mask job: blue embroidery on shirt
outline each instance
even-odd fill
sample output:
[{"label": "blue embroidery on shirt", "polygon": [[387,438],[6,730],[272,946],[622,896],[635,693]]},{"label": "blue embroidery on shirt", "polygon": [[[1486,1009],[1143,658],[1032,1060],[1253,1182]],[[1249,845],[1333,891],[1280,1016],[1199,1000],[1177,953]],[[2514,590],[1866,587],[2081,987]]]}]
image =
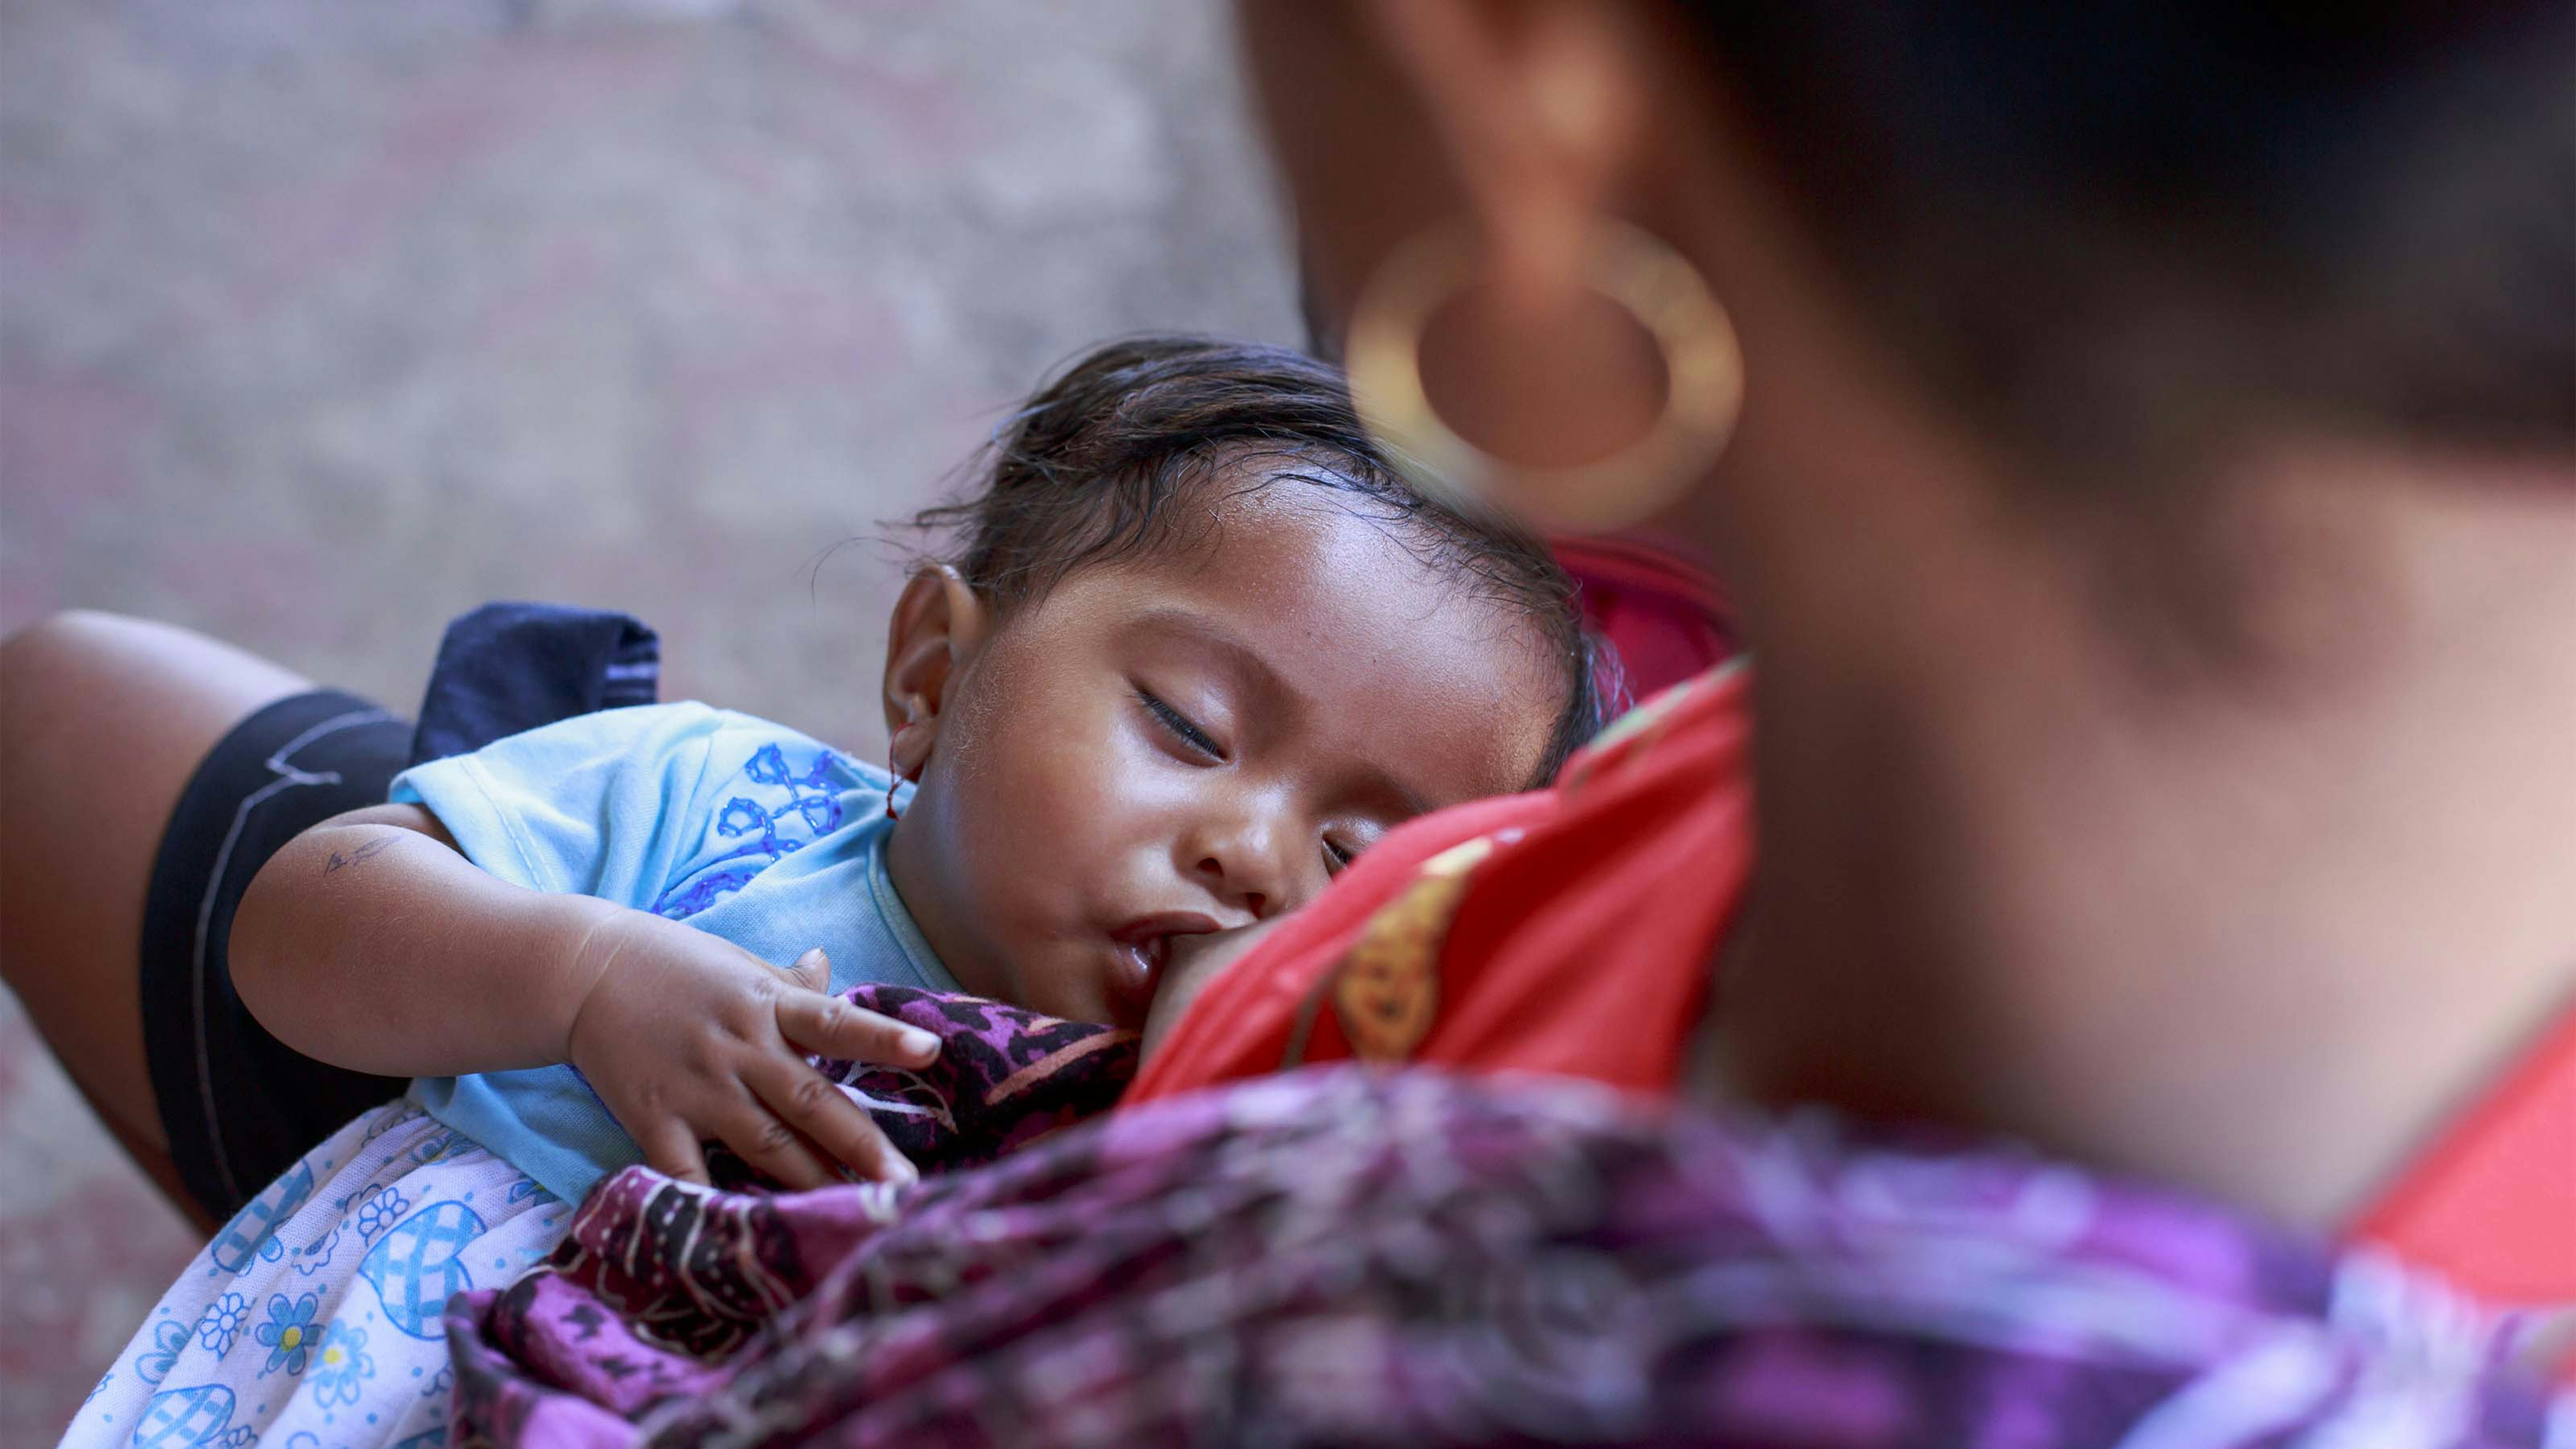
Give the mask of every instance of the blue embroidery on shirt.
[{"label": "blue embroidery on shirt", "polygon": [[747,884],[768,862],[764,861],[761,866],[717,871],[701,876],[684,888],[666,894],[656,902],[656,913],[674,920],[686,919],[712,906],[717,900]]},{"label": "blue embroidery on shirt", "polygon": [[[692,880],[664,892],[654,903],[655,913],[678,921],[704,911],[724,896],[738,890],[775,861],[838,827],[845,816],[830,775],[837,761],[830,750],[821,750],[803,776],[793,776],[780,743],[772,743],[757,751],[743,767],[742,775],[753,784],[785,789],[788,798],[773,809],[742,795],[727,800],[713,823],[719,837],[750,840],[707,863]],[[792,817],[801,822],[807,834],[802,838],[780,835],[780,825]]]}]

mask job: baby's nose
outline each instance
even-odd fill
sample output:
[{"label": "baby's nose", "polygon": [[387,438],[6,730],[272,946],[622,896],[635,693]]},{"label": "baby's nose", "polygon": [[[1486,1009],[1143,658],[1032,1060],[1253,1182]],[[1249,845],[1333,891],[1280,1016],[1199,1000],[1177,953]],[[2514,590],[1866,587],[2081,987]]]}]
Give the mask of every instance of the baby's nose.
[{"label": "baby's nose", "polygon": [[1243,912],[1250,921],[1268,920],[1297,904],[1295,871],[1284,850],[1286,832],[1262,818],[1249,817],[1202,833],[1185,859],[1191,859],[1193,875],[1220,901]]},{"label": "baby's nose", "polygon": [[1264,920],[1271,914],[1271,893],[1262,890],[1242,888],[1238,883],[1243,873],[1238,869],[1231,872],[1220,858],[1211,855],[1199,862],[1199,874],[1209,882],[1221,900],[1246,912],[1252,921]]}]

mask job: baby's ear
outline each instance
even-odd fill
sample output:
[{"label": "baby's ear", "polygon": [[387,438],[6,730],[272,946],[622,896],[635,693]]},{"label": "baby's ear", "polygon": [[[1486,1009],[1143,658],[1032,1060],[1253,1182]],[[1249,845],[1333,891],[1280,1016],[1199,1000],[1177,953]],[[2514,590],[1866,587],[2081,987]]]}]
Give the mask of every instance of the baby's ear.
[{"label": "baby's ear", "polygon": [[927,733],[948,706],[951,683],[986,640],[990,609],[953,567],[929,564],[912,573],[890,617],[883,692],[887,727],[892,735],[919,726],[925,733],[919,754],[927,755]]}]

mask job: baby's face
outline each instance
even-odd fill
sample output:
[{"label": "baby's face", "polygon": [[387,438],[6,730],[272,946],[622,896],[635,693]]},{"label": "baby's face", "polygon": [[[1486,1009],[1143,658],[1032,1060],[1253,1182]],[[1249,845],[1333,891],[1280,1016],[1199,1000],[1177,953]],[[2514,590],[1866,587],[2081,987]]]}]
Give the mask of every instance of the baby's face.
[{"label": "baby's face", "polygon": [[1285,482],[1221,503],[1207,544],[1079,571],[996,629],[958,666],[918,792],[894,835],[894,880],[928,939],[965,988],[1066,1018],[1141,1024],[1174,939],[1239,928],[1296,909],[1395,823],[1431,809],[1527,787],[1544,756],[1565,686],[1534,625],[1417,559],[1418,539],[1347,511],[1313,487]]}]

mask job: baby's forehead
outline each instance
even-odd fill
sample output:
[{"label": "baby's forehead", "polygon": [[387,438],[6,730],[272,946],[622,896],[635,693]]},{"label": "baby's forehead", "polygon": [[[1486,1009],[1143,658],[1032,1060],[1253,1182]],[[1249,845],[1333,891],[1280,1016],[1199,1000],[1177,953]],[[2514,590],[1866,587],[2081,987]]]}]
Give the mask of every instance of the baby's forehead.
[{"label": "baby's forehead", "polygon": [[1325,734],[1379,754],[1447,750],[1479,777],[1480,788],[1456,798],[1524,787],[1535,772],[1562,706],[1566,685],[1539,620],[1458,570],[1449,557],[1408,534],[1416,525],[1362,506],[1346,509],[1327,490],[1273,487],[1217,501],[1195,540],[1085,571],[1066,579],[1049,601],[1125,647],[1217,668],[1277,707],[1312,714]]},{"label": "baby's forehead", "polygon": [[[1300,641],[1347,652],[1373,642],[1435,641],[1454,634],[1474,652],[1517,663],[1539,649],[1543,627],[1526,606],[1502,595],[1461,542],[1437,526],[1382,498],[1285,480],[1208,495],[1192,520],[1176,524],[1165,546],[1146,550],[1101,571],[1103,591],[1159,601],[1185,599],[1226,614],[1247,605],[1262,611],[1263,622],[1287,623]],[[1339,625],[1339,633],[1314,632]]]},{"label": "baby's forehead", "polygon": [[1253,473],[1247,464],[1173,500],[1176,514],[1161,533],[1160,545],[1135,554],[1142,575],[1224,583],[1254,581],[1282,571],[1317,565],[1346,593],[1363,590],[1412,599],[1436,599],[1439,611],[1459,610],[1509,626],[1535,623],[1525,606],[1506,598],[1480,557],[1485,551],[1454,523],[1413,503],[1345,484],[1332,472],[1295,470]]},{"label": "baby's forehead", "polygon": [[1358,520],[1400,536],[1421,555],[1426,571],[1449,573],[1448,556],[1460,553],[1460,541],[1438,517],[1427,512],[1410,498],[1363,485],[1329,459],[1235,449],[1205,464],[1169,496],[1152,532],[1161,546],[1153,550],[1184,566],[1205,566],[1231,542],[1261,541],[1264,530],[1305,531],[1328,519]]}]

